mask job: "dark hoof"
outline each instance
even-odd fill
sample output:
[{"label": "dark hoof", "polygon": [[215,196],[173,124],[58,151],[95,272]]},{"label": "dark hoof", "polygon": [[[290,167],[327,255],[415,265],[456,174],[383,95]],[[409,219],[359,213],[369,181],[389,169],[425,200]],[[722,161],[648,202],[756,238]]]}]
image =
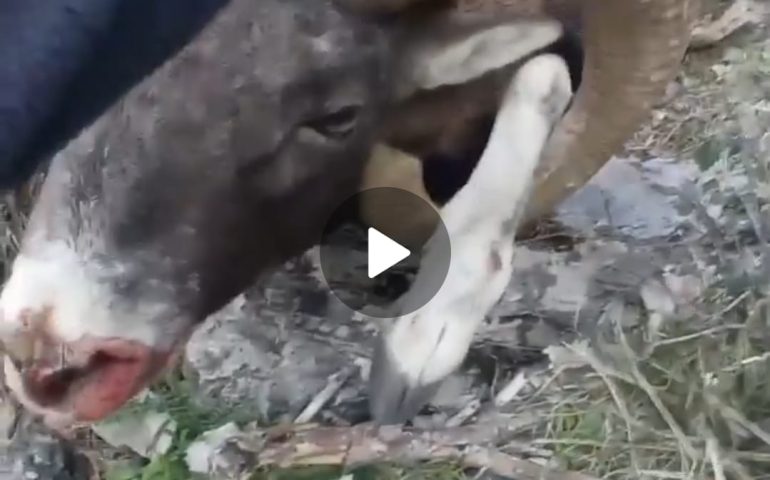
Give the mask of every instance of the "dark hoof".
[{"label": "dark hoof", "polygon": [[397,363],[391,356],[385,344],[384,339],[381,335],[377,338],[369,382],[369,406],[371,415],[374,421],[381,425],[401,424],[415,417],[419,412],[436,394],[441,382],[423,385],[413,385],[409,377],[400,370]]}]

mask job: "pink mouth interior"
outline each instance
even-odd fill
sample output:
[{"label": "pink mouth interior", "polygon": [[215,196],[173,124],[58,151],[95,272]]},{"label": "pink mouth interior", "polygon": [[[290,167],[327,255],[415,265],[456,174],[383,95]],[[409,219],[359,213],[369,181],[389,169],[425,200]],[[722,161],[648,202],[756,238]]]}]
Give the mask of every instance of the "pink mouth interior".
[{"label": "pink mouth interior", "polygon": [[164,367],[169,354],[160,353],[138,343],[124,340],[83,340],[69,347],[73,350],[90,352],[84,364],[55,368],[50,365],[36,365],[22,373],[25,389],[32,400],[42,407],[74,413],[75,421],[97,421],[109,415],[121,407],[136,394]]}]

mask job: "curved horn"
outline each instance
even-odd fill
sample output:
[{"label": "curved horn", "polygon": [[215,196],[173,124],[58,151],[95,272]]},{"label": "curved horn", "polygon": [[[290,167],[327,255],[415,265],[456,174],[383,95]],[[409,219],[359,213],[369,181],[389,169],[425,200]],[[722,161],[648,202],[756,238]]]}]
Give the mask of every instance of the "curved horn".
[{"label": "curved horn", "polygon": [[583,0],[582,32],[586,55],[581,86],[570,109],[552,134],[537,172],[535,189],[524,220],[525,224],[551,213],[558,203],[586,183],[623,145],[646,119],[654,105],[663,95],[666,86],[678,73],[689,39],[691,22],[697,14],[699,0]]},{"label": "curved horn", "polygon": [[[453,0],[458,11],[497,11],[525,15],[550,15],[572,25],[578,17],[585,50],[585,58],[582,82],[571,107],[553,133],[536,174],[537,179],[522,226],[553,211],[557,204],[592,178],[605,163],[618,151],[650,113],[653,105],[663,94],[665,87],[678,73],[688,42],[691,23],[697,14],[700,0],[520,0],[512,2],[500,2],[493,0]],[[338,0],[353,8],[375,13],[394,12],[411,6],[433,4],[432,0]]]}]

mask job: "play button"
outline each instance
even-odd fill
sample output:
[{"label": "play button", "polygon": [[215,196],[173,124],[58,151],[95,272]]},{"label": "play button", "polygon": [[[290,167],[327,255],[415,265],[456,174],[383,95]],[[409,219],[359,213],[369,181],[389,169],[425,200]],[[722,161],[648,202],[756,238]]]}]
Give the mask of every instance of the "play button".
[{"label": "play button", "polygon": [[[437,210],[432,203],[409,191],[390,187],[378,187],[362,191],[343,202],[329,219],[320,244],[320,264],[325,283],[334,295],[349,308],[369,316],[391,318],[415,311],[428,302],[438,292],[448,272],[450,255],[450,244],[448,234]],[[407,290],[411,294],[406,298],[396,302]],[[414,283],[418,270],[422,271],[419,282]],[[429,262],[425,260],[430,252]]]},{"label": "play button", "polygon": [[380,232],[373,228],[368,228],[368,253],[367,257],[368,269],[368,275],[370,279],[375,277],[407,257],[412,253],[409,250]]}]

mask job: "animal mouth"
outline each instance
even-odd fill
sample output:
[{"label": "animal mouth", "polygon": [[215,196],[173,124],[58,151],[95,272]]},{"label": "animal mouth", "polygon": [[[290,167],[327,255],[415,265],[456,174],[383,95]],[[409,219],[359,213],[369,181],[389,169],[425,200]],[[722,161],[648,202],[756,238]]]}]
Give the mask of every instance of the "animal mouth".
[{"label": "animal mouth", "polygon": [[17,394],[21,403],[34,412],[47,416],[67,417],[74,422],[93,422],[103,419],[120,408],[164,370],[172,352],[160,352],[138,342],[122,339],[84,339],[67,344],[39,346],[33,361],[25,363],[10,355],[5,363],[7,385]]}]

